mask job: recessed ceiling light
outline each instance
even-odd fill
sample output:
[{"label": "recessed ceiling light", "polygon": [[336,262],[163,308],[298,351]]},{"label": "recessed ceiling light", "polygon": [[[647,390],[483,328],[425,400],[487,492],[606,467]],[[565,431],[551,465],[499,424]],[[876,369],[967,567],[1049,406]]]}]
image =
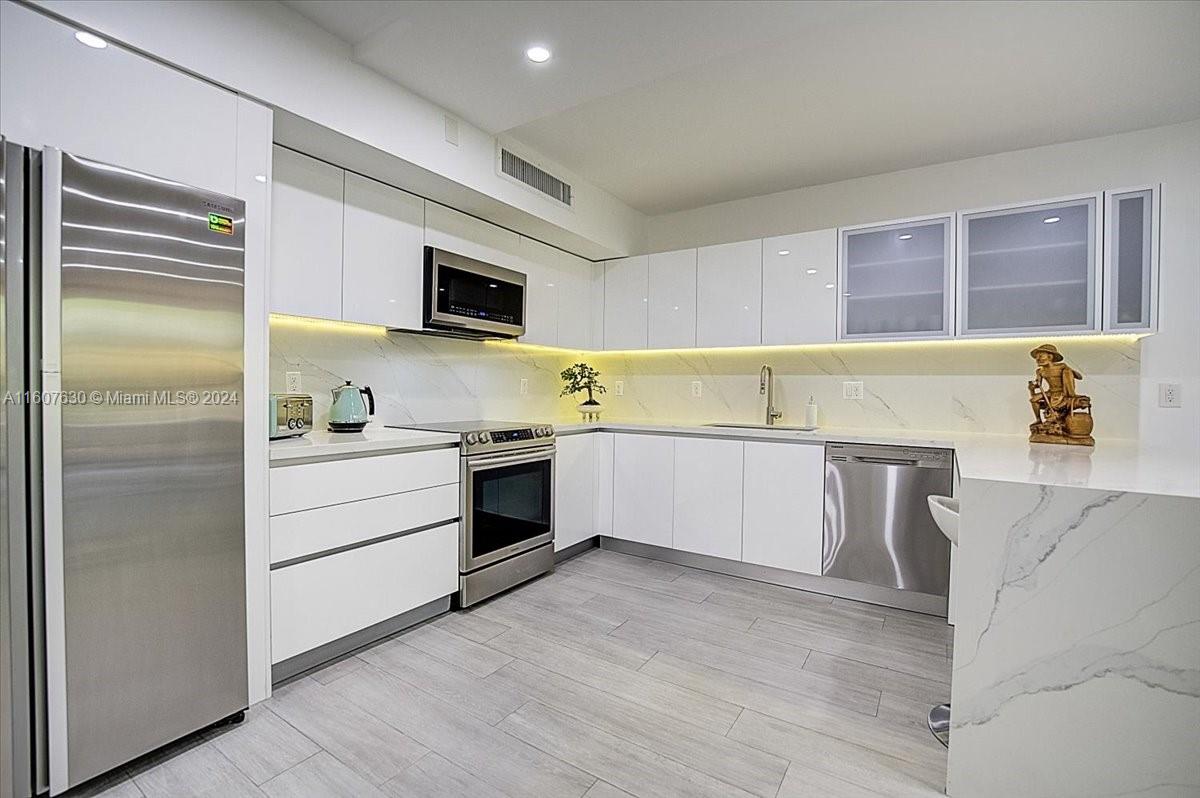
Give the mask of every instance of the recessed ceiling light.
[{"label": "recessed ceiling light", "polygon": [[781,256],[786,256],[790,254],[790,250],[784,249],[778,251],[778,255]]},{"label": "recessed ceiling light", "polygon": [[526,55],[529,60],[535,63],[544,63],[550,60],[552,53],[547,47],[536,45],[526,49]]},{"label": "recessed ceiling light", "polygon": [[1051,216],[1043,219],[1043,224],[1051,224],[1059,222],[1061,218],[1057,216]]},{"label": "recessed ceiling light", "polygon": [[913,234],[903,234],[899,236],[899,240],[905,241],[913,238]]},{"label": "recessed ceiling light", "polygon": [[260,174],[256,174],[254,177],[255,180],[260,183],[266,183],[267,179],[266,175]]},{"label": "recessed ceiling light", "polygon": [[810,268],[806,269],[806,274],[807,274],[811,275],[816,273],[817,269],[813,268]]},{"label": "recessed ceiling light", "polygon": [[89,47],[96,49],[102,49],[107,47],[107,41],[100,37],[88,31],[77,31],[74,35],[76,40]]},{"label": "recessed ceiling light", "polygon": [[488,283],[488,288],[492,289],[496,289],[498,288],[498,284],[494,283]]},{"label": "recessed ceiling light", "polygon": [[832,283],[828,283],[823,286],[827,289],[832,289],[834,288],[834,284]]}]

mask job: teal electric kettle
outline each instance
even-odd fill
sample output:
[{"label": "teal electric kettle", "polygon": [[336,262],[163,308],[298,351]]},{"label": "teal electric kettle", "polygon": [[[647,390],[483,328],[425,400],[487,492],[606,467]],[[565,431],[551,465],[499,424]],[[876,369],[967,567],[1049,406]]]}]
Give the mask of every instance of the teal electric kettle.
[{"label": "teal electric kettle", "polygon": [[[359,388],[346,380],[345,384],[332,389],[333,403],[329,411],[328,428],[334,432],[361,432],[368,422],[368,416],[374,414],[375,406],[373,395],[370,387]],[[362,399],[365,395],[367,402]]]}]

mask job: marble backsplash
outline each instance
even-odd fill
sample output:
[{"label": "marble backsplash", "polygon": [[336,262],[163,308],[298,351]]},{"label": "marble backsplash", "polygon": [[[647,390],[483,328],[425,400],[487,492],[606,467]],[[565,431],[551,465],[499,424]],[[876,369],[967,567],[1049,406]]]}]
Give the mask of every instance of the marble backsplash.
[{"label": "marble backsplash", "polygon": [[[577,359],[572,352],[492,342],[480,342],[404,333],[386,333],[382,328],[273,318],[270,327],[269,387],[273,393],[285,390],[286,371],[300,371],[303,391],[314,397],[314,422],[317,428],[324,428],[332,401],[331,389],[349,380],[358,386],[371,386],[376,402],[375,424],[478,419],[562,421],[579,418],[568,398],[559,398],[561,370]],[[521,396],[521,379],[528,379],[527,394]]]},{"label": "marble backsplash", "polygon": [[[1043,341],[1055,342],[1072,366],[1085,375],[1077,390],[1092,397],[1095,408],[1097,437],[1137,438],[1141,346],[1131,335],[1109,338],[861,344],[835,346],[602,354],[592,357],[611,392],[604,397],[614,415],[624,420],[700,422],[763,422],[766,398],[759,394],[760,366],[770,364],[775,372],[775,404],[784,414],[777,424],[804,424],[805,405],[811,395],[818,406],[818,421],[822,426],[959,431],[1024,434],[1033,419],[1026,386],[1036,367],[1028,351]],[[863,381],[863,400],[842,399],[842,381]],[[613,397],[612,384],[617,379],[625,380],[624,397]],[[692,383],[701,382],[701,398],[692,396]]]},{"label": "marble backsplash", "polygon": [[[283,391],[286,371],[301,371],[304,392],[314,395],[316,425],[324,426],[331,400],[330,389],[346,380],[372,387],[377,403],[376,424],[480,418],[577,421],[576,400],[559,397],[559,371],[582,358],[602,372],[604,417],[624,421],[703,423],[761,421],[765,402],[758,389],[759,367],[769,363],[775,370],[776,405],[784,412],[781,424],[803,424],[805,402],[811,394],[818,404],[820,425],[842,427],[1023,433],[1032,419],[1025,388],[1035,366],[1028,352],[1038,341],[908,343],[636,353],[582,353],[500,342],[475,342],[383,331],[379,328],[273,319],[271,324],[270,390]],[[1130,336],[1107,338],[1052,339],[1085,377],[1078,387],[1094,400],[1098,437],[1132,438],[1137,436],[1141,345]],[[863,400],[842,400],[842,381],[863,380]],[[615,395],[615,381],[624,381],[624,396]],[[701,398],[691,395],[694,381],[701,382]],[[528,380],[526,395],[521,394],[521,379]]]}]

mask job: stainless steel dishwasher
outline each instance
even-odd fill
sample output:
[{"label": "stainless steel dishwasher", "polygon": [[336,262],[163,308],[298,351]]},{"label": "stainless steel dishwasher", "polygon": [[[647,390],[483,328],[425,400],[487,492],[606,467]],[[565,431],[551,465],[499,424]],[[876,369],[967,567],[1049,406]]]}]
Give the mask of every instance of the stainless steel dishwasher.
[{"label": "stainless steel dishwasher", "polygon": [[839,443],[827,443],[825,473],[823,575],[938,596],[948,594],[950,545],[929,514],[926,497],[931,494],[950,495],[952,484],[953,451],[943,449]]}]

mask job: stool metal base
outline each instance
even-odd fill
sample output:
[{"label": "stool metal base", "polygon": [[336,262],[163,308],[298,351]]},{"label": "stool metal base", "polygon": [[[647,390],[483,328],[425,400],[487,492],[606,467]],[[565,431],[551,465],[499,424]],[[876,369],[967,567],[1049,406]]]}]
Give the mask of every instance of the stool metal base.
[{"label": "stool metal base", "polygon": [[935,738],[944,746],[948,748],[950,735],[950,703],[933,706],[928,714],[928,727]]}]

